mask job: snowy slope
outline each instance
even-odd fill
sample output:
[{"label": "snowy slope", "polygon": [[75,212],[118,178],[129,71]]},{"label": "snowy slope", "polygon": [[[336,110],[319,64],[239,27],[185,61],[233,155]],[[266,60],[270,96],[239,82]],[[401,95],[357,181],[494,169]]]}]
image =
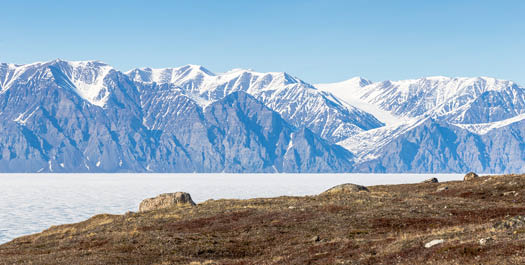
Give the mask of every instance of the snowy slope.
[{"label": "snowy slope", "polygon": [[337,96],[350,101],[367,103],[398,117],[418,117],[423,115],[436,117],[457,123],[491,122],[506,119],[520,114],[525,113],[525,89],[510,81],[486,77],[464,78],[452,78],[439,76],[397,81],[387,81],[376,83],[365,82],[361,83],[348,81],[334,84],[320,84],[315,86],[333,93]]},{"label": "snowy slope", "polygon": [[364,92],[364,87],[365,87],[374,83],[371,81],[358,76],[345,81],[335,83],[321,84],[315,84],[316,87],[323,91],[329,92],[342,100],[346,104],[357,107],[373,115],[382,122],[387,125],[392,125],[401,123],[406,120],[399,116],[395,115],[388,111],[381,109],[378,105],[370,103],[363,99],[361,97]]},{"label": "snowy slope", "polygon": [[97,61],[77,61],[69,62],[61,61],[56,64],[72,83],[75,91],[83,98],[92,104],[101,107],[105,105],[108,99],[109,95],[108,87],[106,78],[110,72],[115,70],[111,66]]},{"label": "snowy slope", "polygon": [[525,120],[525,114],[521,114],[514,117],[507,119],[499,121],[489,123],[467,124],[452,124],[454,125],[464,129],[468,130],[473,133],[482,135],[486,134],[492,130],[500,128]]},{"label": "snowy slope", "polygon": [[192,98],[203,107],[230,94],[239,91],[245,92],[253,96],[278,113],[287,121],[297,127],[305,127],[324,138],[332,142],[336,142],[358,133],[384,125],[372,115],[351,105],[341,102],[330,94],[318,90],[313,86],[286,73],[280,72],[261,73],[250,70],[236,69],[220,74],[215,74],[201,66],[188,65],[177,68],[153,69],[147,68],[130,70],[127,74],[137,85],[142,90],[152,90],[156,87],[168,87]]},{"label": "snowy slope", "polygon": [[410,80],[373,82],[360,77],[338,83],[311,85],[286,73],[276,72],[263,73],[241,69],[216,74],[201,66],[195,65],[161,69],[137,69],[124,73],[98,61],[72,62],[56,60],[23,65],[0,64],[0,170],[7,172],[322,172],[460,172],[468,170],[499,173],[525,170],[525,89],[513,82],[486,77],[465,78],[431,77]]},{"label": "snowy slope", "polygon": [[[307,129],[296,128],[254,97],[241,91],[230,93],[221,99],[209,102],[205,108],[196,101],[194,96],[168,83],[164,84],[150,83],[139,87],[126,75],[100,62],[71,62],[56,60],[55,61],[25,65],[0,64],[0,171],[5,172],[342,172],[349,171],[352,166],[352,154],[337,145],[333,145]],[[157,72],[152,76],[158,80],[165,78],[198,84],[208,72],[197,69],[181,69],[178,79],[172,79],[172,73]]]},{"label": "snowy slope", "polygon": [[53,71],[60,74],[63,82],[69,86],[81,97],[90,103],[97,106],[102,107],[106,104],[109,96],[108,80],[106,80],[106,76],[115,70],[110,66],[98,61],[63,61],[58,59],[50,62],[28,64],[26,65],[0,64],[0,93],[4,93],[14,85],[19,84],[23,84],[32,80],[45,78],[50,79],[53,75]]},{"label": "snowy slope", "polygon": [[[430,140],[432,131],[424,128],[429,128],[433,122],[439,122],[439,128],[460,128],[481,137],[492,131],[512,125],[516,127],[524,119],[525,107],[525,89],[510,81],[502,80],[486,77],[464,78],[453,78],[438,76],[411,80],[389,81],[375,83],[359,77],[338,83],[314,85],[320,89],[331,93],[351,104],[372,114],[387,125],[348,137],[338,143],[356,155],[355,163],[369,164],[369,167],[361,167],[361,170],[392,170],[393,165],[386,165],[381,163],[390,163],[387,157],[396,148],[403,146],[406,141],[411,142],[408,138],[417,131],[420,137]],[[437,169],[442,169],[448,167],[438,163],[439,159],[427,157],[426,163],[431,163]],[[452,171],[464,168],[467,163],[458,158],[456,165],[449,165]],[[484,163],[479,163],[478,168],[491,171],[485,165],[498,157],[495,153],[493,157],[486,158]],[[457,137],[452,134],[442,134],[443,141],[457,141]],[[425,170],[419,165],[412,165],[395,170]],[[428,147],[426,142],[416,144],[422,148],[429,148],[426,156],[431,156],[434,146]],[[383,161],[372,166],[370,161]],[[513,133],[507,137],[514,138],[517,133]],[[507,133],[512,132],[507,130],[498,130]],[[487,144],[486,148],[490,149],[491,145]],[[463,131],[460,135],[467,134]],[[429,171],[431,166],[427,164]]]}]

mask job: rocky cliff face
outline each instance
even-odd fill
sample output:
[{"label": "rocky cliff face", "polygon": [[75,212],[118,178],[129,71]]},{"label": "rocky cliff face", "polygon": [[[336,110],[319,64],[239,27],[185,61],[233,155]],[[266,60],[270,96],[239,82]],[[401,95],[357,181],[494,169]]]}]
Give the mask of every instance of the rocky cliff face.
[{"label": "rocky cliff face", "polygon": [[[153,84],[149,86],[139,87],[124,74],[98,62],[71,63],[58,60],[50,62],[24,66],[2,65],[6,70],[0,78],[3,82],[0,98],[1,127],[0,148],[0,170],[4,172],[264,172],[318,172],[349,171],[351,166],[349,152],[312,134],[308,140],[303,140],[305,133],[287,122],[278,114],[253,97],[241,91],[231,93],[205,106],[199,105],[195,99],[166,84]],[[292,138],[306,146],[298,146],[291,143]],[[291,149],[297,155],[286,155]],[[320,160],[324,162],[316,165],[311,162]]]},{"label": "rocky cliff face", "polygon": [[[146,68],[133,70],[127,73],[140,89],[145,90],[162,87],[193,98],[198,103],[202,105],[221,99],[234,92],[241,91],[251,95],[271,109],[278,113],[290,124],[297,127],[306,127],[323,138],[331,142],[339,141],[351,135],[384,125],[374,117],[374,116],[355,107],[343,104],[336,98],[331,95],[318,90],[311,85],[286,73],[260,73],[249,70],[236,69],[222,74],[215,74],[200,66],[189,65],[177,68],[155,69]],[[162,96],[157,100],[164,101]]]}]

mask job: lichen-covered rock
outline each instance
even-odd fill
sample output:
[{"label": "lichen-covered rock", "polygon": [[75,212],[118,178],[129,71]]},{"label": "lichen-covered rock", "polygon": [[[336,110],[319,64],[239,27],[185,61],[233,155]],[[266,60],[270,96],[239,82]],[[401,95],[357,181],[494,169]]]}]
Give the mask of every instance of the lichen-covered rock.
[{"label": "lichen-covered rock", "polygon": [[520,227],[525,227],[525,216],[521,215],[519,215],[517,216],[507,217],[507,218],[495,224],[493,227],[497,229],[512,229]]},{"label": "lichen-covered rock", "polygon": [[350,183],[345,183],[347,184],[341,184],[333,187],[329,189],[322,193],[320,194],[330,194],[344,192],[342,193],[349,192],[357,192],[364,191],[369,192],[369,190],[364,186],[359,185]]},{"label": "lichen-covered rock", "polygon": [[467,173],[464,177],[464,181],[468,181],[473,180],[479,177],[476,173],[472,172]]},{"label": "lichen-covered rock", "polygon": [[195,206],[196,205],[193,201],[189,193],[183,192],[178,192],[174,193],[169,193],[161,194],[156,197],[146,199],[141,202],[139,206],[139,212],[151,211],[152,210],[167,208],[172,206],[183,205]]}]

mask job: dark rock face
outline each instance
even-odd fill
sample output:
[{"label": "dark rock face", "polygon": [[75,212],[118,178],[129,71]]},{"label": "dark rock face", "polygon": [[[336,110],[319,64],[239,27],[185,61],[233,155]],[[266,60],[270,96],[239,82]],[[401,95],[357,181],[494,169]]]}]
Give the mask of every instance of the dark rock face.
[{"label": "dark rock face", "polygon": [[194,206],[196,205],[193,201],[189,193],[183,192],[178,192],[174,193],[165,193],[153,198],[149,198],[142,201],[139,206],[139,212],[143,212],[148,211],[161,209],[176,206]]},{"label": "dark rock face", "polygon": [[464,181],[468,181],[473,180],[479,177],[476,173],[472,172],[467,173],[464,177]]}]

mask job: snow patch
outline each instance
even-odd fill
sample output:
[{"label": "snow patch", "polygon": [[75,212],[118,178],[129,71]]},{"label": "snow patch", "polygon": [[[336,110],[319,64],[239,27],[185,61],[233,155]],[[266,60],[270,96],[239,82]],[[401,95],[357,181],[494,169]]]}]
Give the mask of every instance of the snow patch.
[{"label": "snow patch", "polygon": [[491,131],[491,130],[507,126],[514,123],[519,122],[525,119],[525,114],[521,114],[511,118],[495,122],[486,123],[472,124],[452,124],[454,125],[461,128],[465,129],[476,134],[483,135]]},{"label": "snow patch", "polygon": [[25,125],[28,119],[32,117],[34,114],[39,108],[40,107],[36,107],[29,115],[27,115],[27,111],[23,113],[21,113],[18,117],[13,120],[14,121],[22,125]]},{"label": "snow patch", "polygon": [[70,62],[73,67],[73,71],[70,77],[72,83],[74,84],[76,93],[84,99],[96,106],[103,107],[106,103],[109,97],[109,91],[104,81],[105,77],[114,69],[110,66],[106,65],[102,65],[96,68],[90,67],[87,62]]},{"label": "snow patch", "polygon": [[374,84],[370,81],[360,77],[356,77],[342,82],[325,84],[315,84],[314,86],[323,91],[333,94],[349,107],[355,107],[373,115],[379,120],[387,125],[392,125],[402,123],[407,121],[407,119],[402,118],[382,109],[376,105],[368,102],[361,98],[366,91],[363,87]]},{"label": "snow patch", "polygon": [[428,120],[428,117],[415,119],[409,119],[403,122],[365,131],[361,133],[351,136],[344,140],[336,143],[356,155],[355,162],[358,163],[371,160],[379,157],[379,150],[388,144],[397,137],[418,126],[427,120]]}]

